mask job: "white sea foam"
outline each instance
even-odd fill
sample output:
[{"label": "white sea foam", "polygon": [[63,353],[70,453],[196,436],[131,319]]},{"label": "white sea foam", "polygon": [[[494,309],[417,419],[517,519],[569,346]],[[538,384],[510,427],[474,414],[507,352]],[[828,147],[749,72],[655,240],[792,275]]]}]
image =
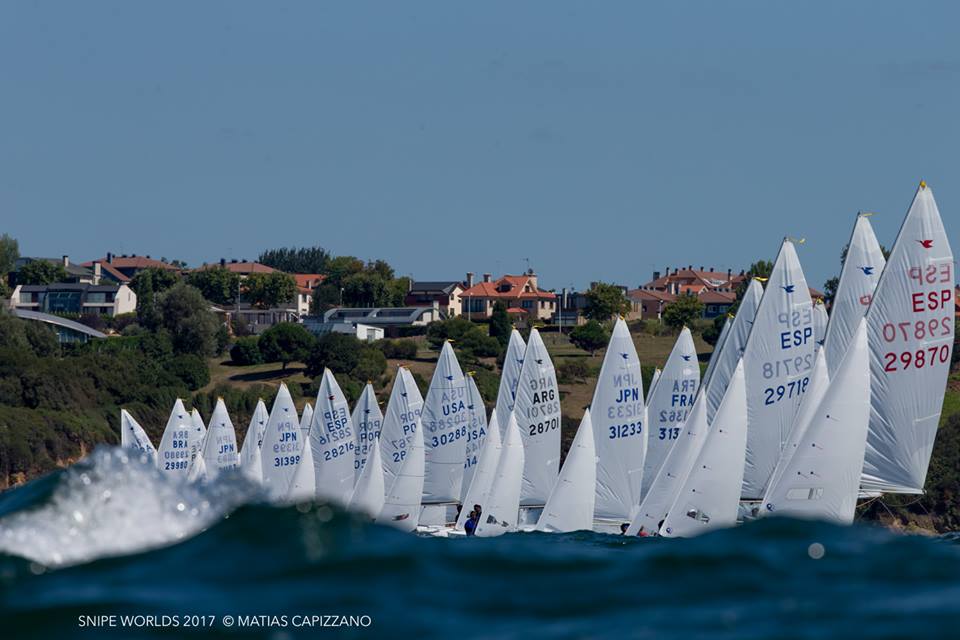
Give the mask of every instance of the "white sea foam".
[{"label": "white sea foam", "polygon": [[220,482],[203,485],[190,485],[163,475],[141,455],[119,448],[100,448],[89,457],[64,472],[52,494],[42,505],[12,514],[0,520],[0,552],[21,556],[45,566],[59,566],[83,563],[100,557],[122,555],[172,544],[197,534],[240,505],[260,497],[259,490],[236,474],[229,474]]}]

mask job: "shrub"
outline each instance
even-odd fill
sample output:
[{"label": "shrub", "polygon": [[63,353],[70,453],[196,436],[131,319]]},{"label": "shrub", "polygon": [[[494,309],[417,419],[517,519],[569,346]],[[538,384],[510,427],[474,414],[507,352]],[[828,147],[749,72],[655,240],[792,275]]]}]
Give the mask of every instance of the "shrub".
[{"label": "shrub", "polygon": [[583,381],[590,375],[590,368],[584,360],[579,359],[568,359],[563,361],[558,365],[556,370],[558,379],[558,382],[565,384],[571,384],[578,381]]},{"label": "shrub", "polygon": [[236,365],[241,366],[260,364],[265,362],[259,348],[259,340],[256,336],[239,337],[230,350],[231,361]]},{"label": "shrub", "polygon": [[209,369],[205,360],[199,356],[192,354],[181,354],[173,358],[169,364],[169,370],[178,378],[183,381],[189,390],[196,391],[209,383],[210,379]]},{"label": "shrub", "polygon": [[570,340],[572,344],[579,348],[589,352],[592,356],[600,349],[606,346],[610,337],[608,332],[600,323],[595,320],[591,320],[573,329],[569,335]]},{"label": "shrub", "polygon": [[409,360],[415,359],[418,351],[417,344],[414,340],[402,339],[400,340],[381,340],[377,345],[386,358]]},{"label": "shrub", "polygon": [[264,360],[268,362],[281,362],[284,370],[291,361],[305,360],[316,342],[315,338],[303,325],[291,323],[279,323],[267,329],[259,338],[259,348]]},{"label": "shrub", "polygon": [[306,374],[311,377],[316,377],[322,375],[324,368],[328,368],[335,374],[350,374],[357,366],[363,344],[353,335],[337,333],[328,333],[317,340],[306,360]]}]

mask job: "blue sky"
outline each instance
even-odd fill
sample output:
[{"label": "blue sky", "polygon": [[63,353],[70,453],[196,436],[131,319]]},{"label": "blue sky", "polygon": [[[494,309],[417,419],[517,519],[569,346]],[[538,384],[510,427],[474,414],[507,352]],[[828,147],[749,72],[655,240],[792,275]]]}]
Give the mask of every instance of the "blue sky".
[{"label": "blue sky", "polygon": [[518,272],[531,263],[546,287],[583,286],[596,278],[637,286],[667,264],[741,269],[758,257],[773,258],[783,235],[806,237],[799,255],[814,286],[839,269],[838,259],[858,209],[880,212],[872,220],[882,243],[890,245],[921,176],[932,186],[950,233],[960,198],[956,172],[960,133],[960,10],[947,3],[624,2],[364,3],[283,2],[9,2],[0,4],[0,229],[19,238],[23,253],[90,259],[109,251],[181,258],[193,265],[223,257],[254,258],[263,247],[319,244],[336,253],[387,259],[402,273],[425,279],[457,278],[467,271]]}]

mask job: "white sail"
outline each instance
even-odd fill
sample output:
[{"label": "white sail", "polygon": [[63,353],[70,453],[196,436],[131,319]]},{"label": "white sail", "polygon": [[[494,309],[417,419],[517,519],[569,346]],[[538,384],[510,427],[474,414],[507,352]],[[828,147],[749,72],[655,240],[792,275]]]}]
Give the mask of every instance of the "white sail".
[{"label": "white sail", "polygon": [[423,406],[421,422],[424,431],[425,455],[426,462],[423,500],[423,504],[457,502],[460,498],[466,451],[468,421],[466,381],[450,342],[446,341],[443,345]]},{"label": "white sail", "polygon": [[261,459],[262,455],[261,451],[263,436],[269,416],[266,406],[262,399],[259,399],[246,432],[240,454],[240,469],[244,476],[259,484],[263,482],[262,464]]},{"label": "white sail", "polygon": [[787,440],[770,480],[768,487],[778,480],[794,454],[797,450],[830,384],[830,380],[825,355],[825,349],[817,349],[815,364],[810,374],[810,381],[802,398]]},{"label": "white sail", "polygon": [[554,366],[536,328],[531,330],[518,383],[514,413],[523,444],[525,461],[521,494],[521,505],[543,505],[556,480],[559,471],[561,423],[560,401]]},{"label": "white sail", "polygon": [[706,439],[700,452],[669,511],[659,534],[670,537],[690,537],[719,528],[735,526],[744,469],[747,425],[747,413],[744,374],[742,362],[735,370],[714,420],[707,429]]},{"label": "white sail", "polygon": [[193,455],[191,444],[194,438],[192,432],[194,428],[192,418],[185,408],[182,401],[178,398],[175,403],[164,430],[158,450],[157,460],[158,468],[162,471],[180,479],[186,480]]},{"label": "white sail", "polygon": [[597,461],[595,471],[595,514],[597,518],[631,521],[640,502],[647,437],[646,415],[640,361],[625,321],[621,318],[616,321],[598,378],[591,405],[592,425],[590,429],[594,436]]},{"label": "white sail", "polygon": [[263,434],[261,463],[264,487],[270,499],[279,502],[288,502],[308,497],[296,490],[294,481],[300,469],[302,474],[309,472],[308,461],[304,459],[305,452],[309,447],[309,443],[301,433],[295,405],[285,384],[281,384],[274,402]]},{"label": "white sail", "polygon": [[776,483],[771,486],[764,497],[765,513],[833,521],[842,524],[852,524],[858,495],[870,415],[870,368],[866,321],[862,319],[845,356],[800,442],[799,446]]},{"label": "white sail", "polygon": [[952,252],[932,192],[921,183],[898,235],[866,316],[871,357],[871,415],[862,482],[863,490],[893,493],[922,493],[940,417],[954,341],[954,296],[955,278]]},{"label": "white sail", "polygon": [[368,382],[365,387],[352,413],[352,420],[356,434],[356,441],[354,471],[358,481],[373,442],[379,439],[383,416],[372,384]]},{"label": "white sail", "polygon": [[636,535],[641,527],[648,533],[657,531],[673,505],[706,439],[708,430],[707,423],[705,393],[699,392],[686,422],[682,425],[680,433],[665,459],[638,509],[638,513],[626,531],[626,535]]},{"label": "white sail", "polygon": [[645,402],[646,406],[649,406],[649,401],[652,397],[655,389],[658,384],[660,379],[662,375],[662,369],[656,367],[652,375],[649,389],[647,390]]},{"label": "white sail", "polygon": [[864,317],[886,263],[881,247],[875,235],[867,215],[858,215],[848,245],[835,295],[831,304],[831,312],[824,345],[829,373],[835,373],[860,320]]},{"label": "white sail", "polygon": [[345,396],[331,371],[325,368],[320,383],[309,435],[315,475],[316,494],[318,498],[332,501],[341,505],[347,505],[354,488],[355,438],[353,425],[347,401]]},{"label": "white sail", "polygon": [[808,386],[810,373],[813,367],[815,342],[812,303],[809,292],[793,243],[785,238],[758,309],[743,356],[748,408],[747,454],[742,497],[749,500],[760,499],[783,449],[802,397]]},{"label": "white sail", "polygon": [[709,385],[704,384],[707,396],[707,420],[712,421],[725,393],[729,381],[745,350],[750,333],[754,323],[757,310],[764,291],[763,287],[757,279],[751,279],[733,319],[730,331],[722,346],[718,344],[719,352],[711,356],[711,366],[716,361],[710,376]]},{"label": "white sail", "polygon": [[202,458],[205,464],[206,478],[213,481],[222,471],[235,468],[239,465],[239,457],[235,429],[222,398],[218,398],[213,412],[210,421],[202,452]]},{"label": "white sail", "polygon": [[460,501],[463,503],[479,461],[481,451],[486,438],[488,429],[486,411],[483,400],[478,389],[472,371],[467,378],[467,425],[468,431],[466,447],[466,456],[462,481]]},{"label": "white sail", "polygon": [[716,368],[726,341],[734,324],[734,315],[728,313],[725,317],[724,323],[710,358],[707,368],[702,377],[701,384],[705,389],[709,389],[710,381]]},{"label": "white sail", "polygon": [[591,530],[593,526],[596,494],[595,490],[598,480],[598,462],[590,411],[586,409],[576,435],[564,462],[558,478],[548,498],[536,526],[536,530],[551,532],[567,532],[581,530]]},{"label": "white sail", "polygon": [[515,417],[512,413],[509,418],[496,471],[486,504],[482,504],[482,514],[475,531],[475,536],[486,537],[496,536],[517,530],[517,526],[523,481],[525,450],[521,434]]},{"label": "white sail", "polygon": [[308,436],[313,423],[314,410],[311,404],[306,402],[300,420],[299,426],[300,425],[301,432]]},{"label": "white sail", "polygon": [[399,471],[420,420],[423,403],[422,397],[414,379],[408,370],[401,366],[397,372],[383,421],[379,444],[384,470],[386,487],[390,487]]},{"label": "white sail", "polygon": [[690,330],[685,327],[681,332],[665,365],[659,381],[650,396],[648,407],[648,417],[649,433],[642,477],[641,496],[645,497],[662,464],[679,436],[691,410],[699,388],[700,372],[694,343]]},{"label": "white sail", "polygon": [[350,508],[355,511],[375,519],[382,511],[385,500],[385,482],[378,441],[374,438],[367,446],[367,459],[354,488],[349,504]]},{"label": "white sail", "polygon": [[526,345],[518,331],[513,328],[508,344],[503,364],[501,368],[501,376],[496,405],[497,420],[501,430],[501,442],[510,415],[513,411],[520,374],[523,362]]},{"label": "white sail", "polygon": [[829,316],[825,306],[821,299],[817,299],[813,306],[813,322],[815,342],[815,351],[819,351],[824,344],[827,330],[829,323]]},{"label": "white sail", "polygon": [[157,464],[157,451],[142,427],[125,409],[121,409],[121,447],[141,452],[146,455],[147,459],[150,464]]},{"label": "white sail", "polygon": [[502,442],[495,410],[491,415],[488,427],[488,435],[484,440],[477,462],[474,466],[474,472],[462,502],[463,507],[458,517],[455,528],[462,531],[473,505],[487,505],[494,478],[496,474],[502,448]]},{"label": "white sail", "polygon": [[[396,474],[389,483],[383,507],[376,519],[377,523],[386,524],[409,532],[415,530],[419,522],[419,516],[421,509],[421,498],[423,490],[425,466],[425,454],[419,414],[412,424],[412,433],[406,443],[400,465]],[[400,374],[406,373],[406,369],[401,368]]]},{"label": "white sail", "polygon": [[190,463],[188,467],[188,482],[195,482],[204,479],[207,474],[206,466],[203,457],[203,450],[206,437],[206,429],[202,417],[197,409],[193,408],[191,412],[190,447],[191,454]]}]

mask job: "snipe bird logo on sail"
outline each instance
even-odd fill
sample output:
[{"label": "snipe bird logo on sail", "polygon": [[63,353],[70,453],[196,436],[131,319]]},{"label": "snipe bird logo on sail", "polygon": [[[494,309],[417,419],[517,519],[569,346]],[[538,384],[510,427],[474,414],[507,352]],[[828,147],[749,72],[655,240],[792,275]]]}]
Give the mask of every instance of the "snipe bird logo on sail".
[{"label": "snipe bird logo on sail", "polygon": [[873,275],[874,267],[872,266],[862,266],[858,268],[863,272],[864,276],[868,276]]},{"label": "snipe bird logo on sail", "polygon": [[789,294],[794,293],[795,287],[796,286],[792,284],[788,284],[788,285],[781,286],[787,294]]},{"label": "snipe bird logo on sail", "polygon": [[681,355],[682,359],[685,361],[690,361],[690,360],[692,356],[690,355]]},{"label": "snipe bird logo on sail", "polygon": [[626,353],[620,353],[620,356],[625,360],[629,360],[629,355]]},{"label": "snipe bird logo on sail", "polygon": [[931,249],[933,245],[933,240],[927,239],[923,239],[925,240],[917,240],[917,242],[921,244],[923,248],[927,249]]},{"label": "snipe bird logo on sail", "polygon": [[447,375],[449,376],[445,376],[448,381],[453,381],[454,377],[453,375]]}]

